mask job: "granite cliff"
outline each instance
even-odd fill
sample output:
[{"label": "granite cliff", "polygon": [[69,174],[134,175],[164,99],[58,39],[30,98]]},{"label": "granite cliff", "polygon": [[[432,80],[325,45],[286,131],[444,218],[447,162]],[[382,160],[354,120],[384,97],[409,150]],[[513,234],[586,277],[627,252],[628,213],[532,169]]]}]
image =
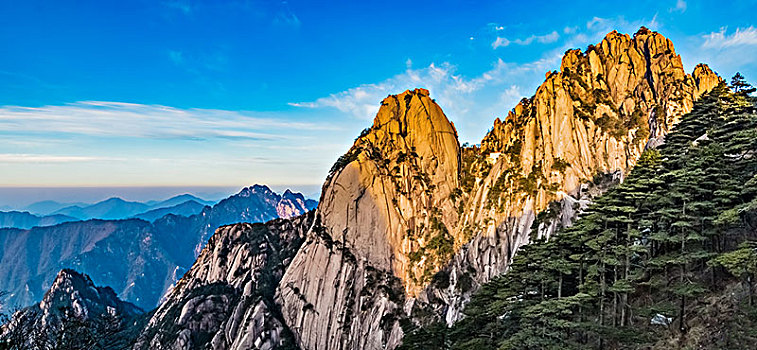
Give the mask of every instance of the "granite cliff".
[{"label": "granite cliff", "polygon": [[722,80],[705,65],[697,65],[691,74],[686,73],[671,41],[643,27],[634,36],[613,32],[585,51],[567,50],[559,71],[550,71],[532,98],[525,98],[502,120],[498,119],[479,146],[460,147],[455,128],[425,89],[415,89],[385,98],[371,127],[365,130],[346,154],[336,162],[326,180],[317,210],[292,220],[276,220],[263,225],[233,225],[218,230],[193,266],[154,314],[136,348],[164,346],[175,349],[202,348],[268,348],[288,346],[310,349],[393,349],[401,344],[405,328],[432,321],[455,322],[471,294],[483,283],[506,271],[516,251],[534,236],[548,236],[571,221],[592,199],[623,178],[646,147],[656,147],[698,98]]},{"label": "granite cliff", "polygon": [[470,292],[491,278],[504,272],[518,248],[529,241],[532,231],[539,236],[548,236],[561,226],[569,225],[577,212],[614,183],[621,181],[646,147],[653,147],[661,143],[665,134],[691,109],[695,100],[723,80],[704,64],[697,65],[691,75],[686,73],[671,41],[660,34],[642,27],[634,36],[612,31],[596,46],[590,45],[586,51],[570,50],[566,52],[559,71],[547,72],[545,81],[531,98],[522,100],[503,120],[497,119],[492,129],[482,140],[481,145],[464,151],[459,225],[454,230],[457,243],[464,244],[441,275],[442,284],[431,285],[419,299],[429,302],[437,313],[442,313],[448,323],[457,320]]},{"label": "granite cliff", "polygon": [[422,88],[385,98],[371,128],[364,131],[347,154],[339,160],[326,181],[317,214],[320,226],[299,252],[279,285],[278,298],[284,317],[301,347],[309,349],[375,349],[395,347],[402,340],[401,319],[408,318],[417,324],[438,319],[454,322],[473,291],[494,276],[504,273],[519,247],[529,242],[533,227],[537,236],[551,235],[560,225],[568,225],[579,210],[614,183],[621,181],[646,147],[655,147],[701,94],[710,90],[721,80],[705,65],[698,65],[692,74],[687,74],[669,39],[644,28],[632,36],[611,32],[600,43],[585,50],[568,50],[559,71],[549,72],[534,96],[523,100],[502,120],[497,119],[479,147],[459,148],[454,127]]}]

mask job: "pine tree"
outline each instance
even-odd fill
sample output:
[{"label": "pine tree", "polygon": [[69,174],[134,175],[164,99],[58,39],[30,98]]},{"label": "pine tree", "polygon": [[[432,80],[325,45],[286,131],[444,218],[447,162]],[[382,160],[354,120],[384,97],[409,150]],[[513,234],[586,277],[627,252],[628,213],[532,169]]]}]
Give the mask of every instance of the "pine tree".
[{"label": "pine tree", "polygon": [[732,77],[730,85],[734,92],[744,94],[750,94],[755,92],[755,88],[747,82],[743,75],[739,71]]}]

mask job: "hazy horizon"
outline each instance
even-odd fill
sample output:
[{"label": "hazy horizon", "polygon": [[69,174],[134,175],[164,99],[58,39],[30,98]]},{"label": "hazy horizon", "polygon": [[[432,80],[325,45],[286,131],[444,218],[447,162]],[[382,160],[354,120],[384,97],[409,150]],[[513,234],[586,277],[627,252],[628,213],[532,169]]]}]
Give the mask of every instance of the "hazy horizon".
[{"label": "hazy horizon", "polygon": [[723,2],[711,4],[678,0],[624,3],[620,12],[616,3],[580,1],[569,7],[557,2],[468,2],[443,1],[433,4],[402,2],[401,7],[357,2],[320,4],[298,1],[270,2],[186,0],[146,2],[86,1],[71,3],[32,0],[0,3],[0,39],[5,49],[0,57],[0,186],[155,186],[190,183],[205,186],[242,183],[321,183],[336,159],[347,151],[360,131],[369,126],[384,97],[414,88],[426,88],[455,126],[461,143],[478,143],[497,117],[502,117],[524,97],[532,96],[547,72],[560,69],[562,53],[571,48],[586,49],[614,29],[632,36],[642,25],[659,32],[674,42],[687,73],[702,61],[726,79],[739,70],[751,81],[757,78],[757,28],[753,18],[754,3]]},{"label": "hazy horizon", "polygon": [[[29,205],[38,202],[48,200],[64,203],[74,203],[78,202],[92,204],[113,197],[118,197],[128,201],[146,202],[152,200],[164,200],[182,194],[188,193],[208,201],[218,201],[237,193],[243,188],[254,185],[250,184],[242,186],[90,186],[86,187],[76,186],[18,187],[0,186],[0,210],[20,210]],[[301,193],[307,198],[318,200],[320,185],[266,185],[277,193],[282,193],[287,189]]]}]

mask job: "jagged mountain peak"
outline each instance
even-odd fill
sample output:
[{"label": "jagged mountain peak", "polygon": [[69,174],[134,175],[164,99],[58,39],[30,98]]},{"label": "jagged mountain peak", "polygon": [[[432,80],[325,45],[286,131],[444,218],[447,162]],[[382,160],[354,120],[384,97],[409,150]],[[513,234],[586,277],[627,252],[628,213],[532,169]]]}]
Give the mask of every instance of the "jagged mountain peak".
[{"label": "jagged mountain peak", "polygon": [[41,302],[17,311],[0,328],[0,345],[9,349],[58,349],[103,348],[103,344],[119,344],[123,347],[128,344],[129,335],[123,332],[127,326],[145,312],[133,304],[120,300],[110,287],[96,287],[88,275],[79,273],[71,269],[63,269],[58,274]]},{"label": "jagged mountain peak", "polygon": [[142,309],[128,302],[121,301],[111,287],[97,287],[88,275],[79,273],[71,269],[64,269],[59,272],[51,286],[38,306],[45,315],[56,312],[63,307],[71,308],[78,317],[98,316],[105,313],[110,314],[118,314],[124,316],[132,316],[144,313]]},{"label": "jagged mountain peak", "polygon": [[417,265],[408,255],[439,235],[447,241],[445,228],[456,225],[456,213],[446,210],[450,192],[457,187],[460,153],[456,130],[426,89],[420,88],[385,97],[370,129],[365,130],[342,160],[341,165],[325,183],[322,202],[319,206],[323,224],[334,238],[344,242],[360,256],[364,257],[383,269],[392,270],[405,281],[409,290],[416,288],[425,278],[422,271],[412,271]]},{"label": "jagged mountain peak", "polygon": [[612,183],[619,181],[634,165],[644,149],[658,145],[681,117],[692,109],[694,101],[722,81],[708,66],[698,65],[692,74],[687,74],[671,41],[657,32],[642,28],[632,36],[614,31],[609,33],[597,45],[589,45],[585,51],[574,49],[566,51],[559,71],[549,72],[532,97],[522,99],[503,120],[497,119],[479,147],[469,149],[462,165],[464,181],[460,222],[453,235],[462,238],[469,248],[461,250],[444,273],[451,276],[443,291],[432,285],[427,292],[427,300],[451,300],[439,306],[448,322],[460,317],[459,311],[466,298],[456,291],[462,283],[469,290],[506,270],[519,247],[529,242],[532,236],[548,236],[560,226],[570,225],[577,212]]},{"label": "jagged mountain peak", "polygon": [[277,195],[274,191],[271,190],[268,186],[260,184],[254,184],[254,185],[242,189],[237,195],[244,197],[248,197],[254,194]]},{"label": "jagged mountain peak", "polygon": [[[461,311],[472,293],[483,283],[506,271],[516,251],[534,236],[549,235],[562,225],[569,225],[577,212],[631,168],[651,139],[660,140],[700,95],[721,81],[706,65],[697,66],[692,74],[687,74],[669,39],[643,27],[634,36],[613,32],[585,50],[567,50],[559,71],[550,71],[533,96],[520,101],[504,119],[498,119],[479,147],[460,148],[455,128],[425,89],[413,89],[385,98],[370,128],[365,129],[350,148],[333,166],[323,186],[321,200],[312,220],[295,230],[307,234],[276,287],[272,319],[291,330],[294,342],[304,349],[393,349],[402,342],[403,330],[399,321],[444,321],[451,323],[461,318]],[[213,347],[233,343],[232,348],[239,348],[245,341],[232,339],[234,324],[214,336]],[[213,265],[201,260],[192,270],[214,269]],[[234,311],[233,315],[248,315],[256,308],[250,304],[245,310]],[[217,251],[227,253],[243,246],[234,245]],[[217,254],[219,264],[226,266],[225,254]],[[229,276],[227,269],[217,269],[221,276]],[[186,275],[186,282],[202,275]],[[217,242],[228,242],[225,234]]]}]

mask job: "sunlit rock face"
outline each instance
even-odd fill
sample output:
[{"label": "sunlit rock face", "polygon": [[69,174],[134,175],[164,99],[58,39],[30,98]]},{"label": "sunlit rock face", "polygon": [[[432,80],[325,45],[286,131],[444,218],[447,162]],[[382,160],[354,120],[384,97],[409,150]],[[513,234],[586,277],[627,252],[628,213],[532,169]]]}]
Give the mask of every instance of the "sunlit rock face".
[{"label": "sunlit rock face", "polygon": [[388,97],[384,100],[371,128],[364,131],[347,154],[338,160],[324,186],[318,210],[319,226],[300,251],[282,280],[278,295],[284,317],[303,348],[337,348],[370,349],[396,346],[401,334],[398,323],[406,295],[413,296],[452,255],[454,240],[450,230],[457,225],[457,214],[451,194],[458,186],[460,150],[455,129],[425,89],[417,89]]},{"label": "sunlit rock face", "polygon": [[[560,71],[549,72],[533,98],[522,100],[503,121],[498,119],[479,147],[459,149],[454,128],[425,90],[419,89],[385,99],[372,127],[364,132],[349,152],[337,162],[331,176],[327,179],[318,211],[321,229],[301,250],[279,288],[278,298],[286,321],[303,348],[376,348],[396,346],[401,336],[398,322],[387,322],[407,315],[420,322],[429,311],[450,323],[457,320],[471,293],[492,277],[505,272],[518,247],[530,242],[533,227],[536,236],[548,236],[561,226],[569,225],[575,216],[594,197],[622,179],[646,147],[656,147],[681,116],[691,110],[694,100],[721,81],[706,65],[698,65],[692,75],[686,74],[670,40],[643,28],[632,37],[614,32],[585,52],[573,49],[565,53]],[[395,296],[400,289],[395,280],[368,278],[368,268],[399,280],[405,293],[402,299]],[[370,293],[371,281],[392,292]]]},{"label": "sunlit rock face", "polygon": [[443,288],[432,284],[420,299],[427,302],[450,323],[459,319],[462,307],[479,285],[504,272],[518,248],[535,236],[549,236],[559,227],[569,225],[579,210],[614,183],[622,180],[646,147],[653,147],[663,142],[664,135],[691,109],[695,100],[718,84],[722,80],[705,65],[698,64],[691,75],[685,73],[680,56],[676,54],[672,42],[658,33],[642,28],[632,36],[611,31],[599,44],[590,46],[586,51],[570,50],[565,53],[559,71],[547,72],[545,81],[530,99],[524,99],[502,120],[498,119],[479,147],[464,150],[461,217],[454,233],[456,241],[465,244],[445,270]]},{"label": "sunlit rock face", "polygon": [[[644,28],[632,36],[614,32],[584,52],[572,49],[565,54],[559,71],[549,72],[533,97],[521,101],[503,120],[498,119],[479,146],[460,148],[455,128],[425,89],[410,90],[385,98],[372,125],[359,136],[350,150],[336,162],[325,182],[317,209],[304,217],[269,222],[267,240],[255,244],[271,248],[263,255],[256,249],[240,255],[255,245],[233,238],[246,229],[238,225],[220,229],[165,304],[158,309],[142,339],[142,347],[163,344],[180,350],[204,344],[217,349],[253,347],[268,348],[291,342],[302,349],[393,349],[402,343],[401,320],[420,323],[436,320],[456,321],[472,292],[492,277],[504,273],[518,248],[537,236],[548,236],[569,223],[591,199],[622,179],[646,147],[654,147],[692,105],[693,101],[722,80],[705,65],[698,65],[692,74],[686,74],[670,40]],[[162,338],[153,330],[171,322],[179,324],[172,338]],[[272,285],[256,283],[262,271],[275,271]],[[271,238],[290,243],[268,246]],[[192,338],[197,330],[209,335],[204,338]],[[228,289],[209,289],[216,281]],[[200,314],[199,320],[185,315]]]}]

